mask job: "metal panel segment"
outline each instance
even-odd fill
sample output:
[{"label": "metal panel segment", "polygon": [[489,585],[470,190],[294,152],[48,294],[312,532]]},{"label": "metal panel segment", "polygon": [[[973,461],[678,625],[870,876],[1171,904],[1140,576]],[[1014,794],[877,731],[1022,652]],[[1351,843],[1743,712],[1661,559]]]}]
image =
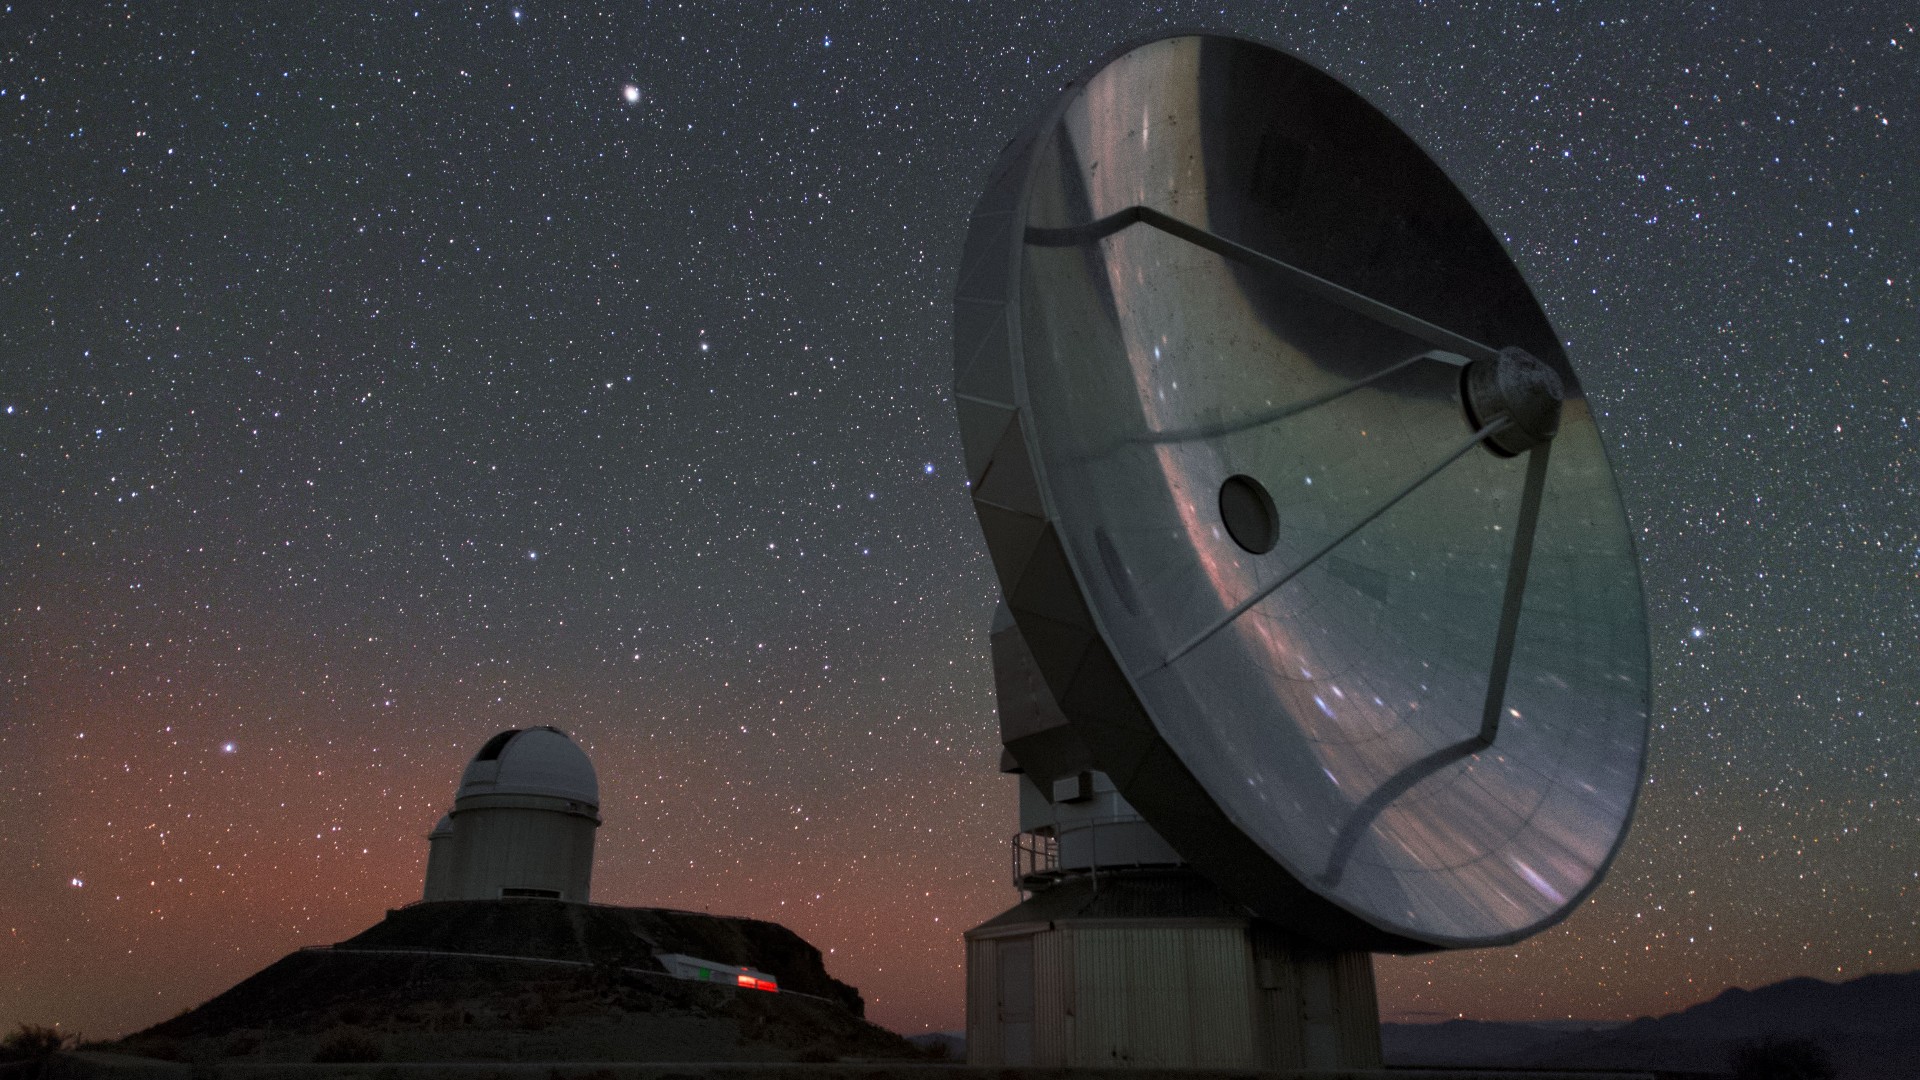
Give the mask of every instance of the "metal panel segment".
[{"label": "metal panel segment", "polygon": [[1070,1066],[1075,1064],[1075,990],[1074,931],[1057,929],[1034,936],[1034,1004],[1033,1064],[1037,1066]]},{"label": "metal panel segment", "polygon": [[1158,1067],[1243,1067],[1258,1059],[1248,990],[1252,979],[1245,927],[1139,926],[1073,929],[1075,977],[1081,995],[1078,1019],[1079,1063]]},{"label": "metal panel segment", "polygon": [[998,939],[994,944],[997,950],[998,991],[996,1008],[1001,1040],[1001,1064],[1018,1066],[1034,1064],[1034,936]]},{"label": "metal panel segment", "polygon": [[1001,1060],[1002,1047],[998,1009],[999,968],[997,963],[998,943],[993,937],[967,938],[967,1045],[969,1062],[976,1064],[998,1064]]}]

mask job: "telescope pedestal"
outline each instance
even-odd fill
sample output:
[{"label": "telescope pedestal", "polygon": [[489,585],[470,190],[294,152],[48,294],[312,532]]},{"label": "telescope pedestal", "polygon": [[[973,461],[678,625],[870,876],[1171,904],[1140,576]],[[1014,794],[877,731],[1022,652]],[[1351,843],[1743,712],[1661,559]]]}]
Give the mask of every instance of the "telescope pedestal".
[{"label": "telescope pedestal", "polygon": [[1379,1021],[1370,953],[1327,951],[1269,922],[1252,918],[1191,870],[1104,871],[1063,880],[968,933],[968,1064],[1003,1066],[1283,1069],[1381,1068]]}]

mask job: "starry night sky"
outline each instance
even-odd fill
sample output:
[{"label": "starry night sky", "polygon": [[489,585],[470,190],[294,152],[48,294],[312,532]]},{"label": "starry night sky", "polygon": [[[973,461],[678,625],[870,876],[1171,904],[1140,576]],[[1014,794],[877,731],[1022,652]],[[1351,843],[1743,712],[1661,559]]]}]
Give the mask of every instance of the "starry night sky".
[{"label": "starry night sky", "polygon": [[961,932],[1016,900],[1006,879],[1015,790],[998,763],[985,631],[997,590],[967,502],[950,399],[949,298],[968,211],[999,146],[1073,74],[1122,39],[1180,24],[1239,33],[1285,47],[1348,82],[1411,131],[1475,200],[1534,284],[1598,404],[1644,559],[1656,676],[1652,762],[1637,824],[1609,880],[1570,921],[1517,948],[1378,962],[1386,1017],[1623,1018],[1802,973],[1831,978],[1920,966],[1919,382],[1920,23],[1904,5],[1524,4],[1261,3],[1220,7],[936,2],[780,13],[758,2],[576,6],[247,5],[190,13],[124,5],[0,7],[0,1025],[33,1020],[105,1037],[169,1017],[298,946],[343,939],[418,895],[429,829],[472,751],[496,729],[555,723],[588,747],[604,783],[595,899],[776,918],[818,944],[880,1022],[908,1032],[963,1024]]}]

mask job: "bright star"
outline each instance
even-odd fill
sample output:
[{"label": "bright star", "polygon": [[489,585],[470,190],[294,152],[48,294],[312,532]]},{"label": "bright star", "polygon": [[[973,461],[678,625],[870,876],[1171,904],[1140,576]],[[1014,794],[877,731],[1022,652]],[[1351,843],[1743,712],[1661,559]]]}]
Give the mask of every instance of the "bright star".
[{"label": "bright star", "polygon": [[625,101],[629,104],[637,104],[641,99],[642,94],[641,90],[637,85],[631,84],[626,84],[622,90],[622,95]]}]

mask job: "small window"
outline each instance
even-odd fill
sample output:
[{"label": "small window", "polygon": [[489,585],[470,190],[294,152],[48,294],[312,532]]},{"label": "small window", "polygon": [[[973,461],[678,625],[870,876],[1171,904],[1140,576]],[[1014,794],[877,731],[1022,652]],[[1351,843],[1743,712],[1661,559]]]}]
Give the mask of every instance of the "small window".
[{"label": "small window", "polygon": [[561,895],[558,890],[514,887],[502,887],[500,894],[502,898],[532,898],[559,899]]}]

